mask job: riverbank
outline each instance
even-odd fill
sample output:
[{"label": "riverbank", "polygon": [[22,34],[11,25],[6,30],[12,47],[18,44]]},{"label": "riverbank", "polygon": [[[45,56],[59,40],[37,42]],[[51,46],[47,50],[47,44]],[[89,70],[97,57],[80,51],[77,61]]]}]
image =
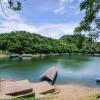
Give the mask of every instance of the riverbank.
[{"label": "riverbank", "polygon": [[[100,58],[100,54],[96,54],[86,53],[51,53],[49,54],[32,54],[33,59],[34,58],[36,57],[40,57],[53,56],[58,56],[62,55],[73,56],[75,55],[82,56],[80,55],[85,56],[99,56]],[[11,57],[9,56],[13,54],[2,54],[0,52],[0,58],[8,58]],[[19,54],[19,56],[20,56],[20,55]]]},{"label": "riverbank", "polygon": [[0,58],[9,58],[10,56],[11,55],[0,54]]},{"label": "riverbank", "polygon": [[[26,89],[32,88],[33,89],[33,93],[35,93],[35,99],[33,99],[34,98],[34,96],[32,97],[29,96],[29,98],[25,98],[25,99],[24,98],[19,98],[18,99],[17,98],[13,100],[22,100],[23,99],[23,100],[100,100],[100,88],[99,87],[88,87],[88,86],[84,86],[79,84],[59,84],[59,85],[54,85],[53,86],[47,83],[47,82],[42,82],[42,83],[28,83],[28,85],[29,87],[24,87],[22,86],[23,88],[21,88],[21,89],[24,89],[25,88]],[[4,90],[5,92],[1,92],[1,96],[0,96],[1,98],[4,97],[4,95],[2,93],[6,93],[7,92],[7,89],[8,89],[8,92],[9,92],[9,89],[8,88],[10,87],[10,85],[13,82],[19,83],[18,81],[13,81],[12,79],[11,83],[9,83],[10,81],[4,81],[4,84],[2,84],[2,86],[1,86],[2,88],[1,88],[1,90],[6,88],[5,87],[2,87],[6,85],[6,87],[8,87],[6,90]],[[15,84],[15,87],[17,86],[17,88],[15,88],[16,89],[18,90],[10,89],[10,93],[12,91],[14,92],[14,91],[19,91],[20,89],[18,89],[18,87],[19,85]],[[23,84],[25,86],[25,83],[30,82],[26,80],[20,81],[20,85],[22,85],[21,83],[23,82]],[[8,85],[8,83],[10,84]],[[3,82],[3,81],[2,81]],[[7,84],[7,85],[6,85]],[[14,85],[14,84],[13,84]],[[12,87],[12,86],[11,86]],[[13,87],[14,88],[14,87]],[[5,96],[6,96],[6,95]],[[8,99],[7,100],[8,100]]]},{"label": "riverbank", "polygon": [[54,95],[50,97],[50,100],[100,100],[96,98],[98,97],[95,97],[96,94],[100,94],[100,88],[89,87],[77,84],[63,84],[65,85],[59,84],[61,85],[56,85],[54,86],[58,89],[59,93]]}]

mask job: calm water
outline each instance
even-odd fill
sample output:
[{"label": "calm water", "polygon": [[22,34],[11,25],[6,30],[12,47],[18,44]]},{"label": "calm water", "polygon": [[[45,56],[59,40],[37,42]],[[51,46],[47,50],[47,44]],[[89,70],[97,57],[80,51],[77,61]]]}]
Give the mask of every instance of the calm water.
[{"label": "calm water", "polygon": [[52,66],[56,66],[58,69],[58,76],[56,82],[56,84],[65,83],[76,83],[85,85],[90,86],[97,86],[95,80],[96,78],[100,77],[100,57],[95,57],[77,56],[57,56],[53,57],[49,57],[39,58],[35,58],[31,60],[16,60],[4,59],[0,59],[0,78],[9,79],[17,79],[15,80],[24,79],[28,79],[32,81],[39,81],[39,78],[42,73],[47,69]]}]

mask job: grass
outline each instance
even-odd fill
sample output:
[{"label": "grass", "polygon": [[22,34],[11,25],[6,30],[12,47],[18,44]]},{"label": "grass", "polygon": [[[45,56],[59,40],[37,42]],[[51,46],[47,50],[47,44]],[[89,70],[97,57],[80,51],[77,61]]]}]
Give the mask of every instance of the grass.
[{"label": "grass", "polygon": [[12,100],[52,100],[49,98],[37,99],[34,98],[34,97],[31,97],[27,98],[17,98]]},{"label": "grass", "polygon": [[97,94],[93,96],[89,96],[80,98],[80,100],[100,100],[100,94]]},{"label": "grass", "polygon": [[[79,100],[100,100],[100,94],[95,94],[97,95],[83,97],[79,98]],[[27,98],[17,98],[12,100],[53,100],[53,98],[47,98],[39,99],[35,99],[34,97],[31,97]],[[57,99],[59,100],[59,98]],[[76,99],[75,98],[75,100],[76,100]]]}]

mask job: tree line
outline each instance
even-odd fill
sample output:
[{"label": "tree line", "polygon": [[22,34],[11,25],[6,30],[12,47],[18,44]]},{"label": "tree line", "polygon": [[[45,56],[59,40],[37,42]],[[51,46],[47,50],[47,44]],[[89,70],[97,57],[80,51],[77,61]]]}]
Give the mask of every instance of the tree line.
[{"label": "tree line", "polygon": [[21,54],[26,53],[33,53],[31,54],[38,53],[46,53],[44,54],[49,53],[92,53],[92,54],[96,53],[100,53],[100,42],[97,42],[92,39],[93,38],[87,37],[85,36],[80,34],[72,35],[66,35],[62,37],[59,39],[54,39],[46,37],[33,33],[22,31],[17,31],[15,32],[5,33],[1,33],[0,36],[0,50],[3,51],[11,53],[17,53]]}]

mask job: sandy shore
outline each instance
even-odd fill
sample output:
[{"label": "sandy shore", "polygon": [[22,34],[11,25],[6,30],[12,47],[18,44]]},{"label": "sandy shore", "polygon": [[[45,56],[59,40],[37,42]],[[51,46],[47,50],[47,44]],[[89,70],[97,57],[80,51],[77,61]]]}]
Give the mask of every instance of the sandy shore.
[{"label": "sandy shore", "polygon": [[86,99],[86,97],[91,96],[98,94],[100,94],[100,88],[96,88],[88,87],[76,84],[66,84],[68,85],[64,84],[66,85],[55,85],[55,86],[59,92],[59,93],[56,94],[52,96],[50,100],[98,100],[96,99]]},{"label": "sandy shore", "polygon": [[[36,98],[40,98],[39,99],[40,100],[100,100],[100,87],[89,87],[77,84],[68,84],[54,85],[54,87],[52,87],[47,81],[46,83],[42,82],[41,84],[39,83],[31,83],[31,84],[33,88],[33,90],[36,94]],[[45,95],[41,95],[41,93],[45,92],[43,91],[54,90],[52,89],[56,89],[56,90],[55,94],[54,92],[51,93],[53,93],[52,95],[49,91],[49,94]],[[4,84],[1,85],[1,86],[1,90],[3,90],[2,88],[5,88],[5,82],[6,82],[7,85],[6,84],[6,88],[8,86],[9,87],[8,82],[9,84],[9,81],[5,81],[5,80],[0,82],[4,82]],[[95,95],[99,94],[99,99],[96,99],[97,95],[96,97]],[[4,96],[6,95],[1,94],[2,97],[2,95]],[[14,82],[15,81],[10,81],[10,82]],[[5,89],[4,89],[6,92],[7,90]],[[1,91],[1,92],[2,94],[3,92]],[[47,86],[47,90],[46,88]],[[37,100],[39,100],[37,99],[35,99]],[[9,91],[9,89],[8,90]]]}]

